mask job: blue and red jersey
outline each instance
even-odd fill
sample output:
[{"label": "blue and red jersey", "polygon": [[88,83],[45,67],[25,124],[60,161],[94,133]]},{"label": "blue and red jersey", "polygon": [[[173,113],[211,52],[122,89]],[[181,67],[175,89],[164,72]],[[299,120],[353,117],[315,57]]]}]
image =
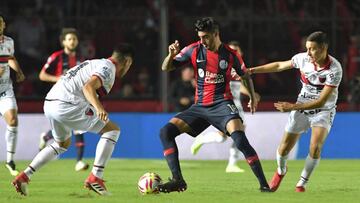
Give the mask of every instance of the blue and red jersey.
[{"label": "blue and red jersey", "polygon": [[64,52],[64,50],[54,52],[50,57],[49,56],[46,63],[43,67],[42,69],[45,69],[45,72],[52,75],[56,76],[60,76],[64,74],[68,70],[73,67],[79,64],[83,61],[85,61],[80,56],[76,55],[69,55]]},{"label": "blue and red jersey", "polygon": [[233,78],[232,69],[240,76],[244,75],[246,67],[240,55],[226,44],[221,44],[217,52],[215,52],[208,50],[198,41],[183,48],[179,54],[174,57],[173,62],[174,66],[178,67],[189,63],[193,66],[196,80],[195,103],[200,105],[207,106],[223,101],[233,99],[230,89],[230,82]]}]

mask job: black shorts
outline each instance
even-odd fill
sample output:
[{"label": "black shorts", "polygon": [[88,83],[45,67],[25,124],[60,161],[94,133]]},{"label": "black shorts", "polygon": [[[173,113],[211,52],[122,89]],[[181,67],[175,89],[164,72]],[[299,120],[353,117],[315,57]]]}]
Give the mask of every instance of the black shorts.
[{"label": "black shorts", "polygon": [[227,133],[226,126],[228,122],[233,119],[238,119],[242,120],[239,115],[239,112],[237,108],[234,104],[232,100],[227,101],[223,101],[213,105],[209,106],[203,106],[195,104],[186,110],[175,115],[175,117],[181,119],[191,127],[191,132],[186,132],[189,134],[194,137],[195,137],[211,125],[212,125],[224,133]]}]

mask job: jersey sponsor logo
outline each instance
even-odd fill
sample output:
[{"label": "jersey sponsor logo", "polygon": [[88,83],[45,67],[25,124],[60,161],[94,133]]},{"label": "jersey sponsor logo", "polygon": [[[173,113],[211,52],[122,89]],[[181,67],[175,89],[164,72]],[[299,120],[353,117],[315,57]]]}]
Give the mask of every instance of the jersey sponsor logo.
[{"label": "jersey sponsor logo", "polygon": [[200,78],[203,78],[204,76],[204,70],[200,68],[198,70],[198,74]]},{"label": "jersey sponsor logo", "polygon": [[65,77],[67,77],[67,79],[70,79],[74,77],[75,75],[76,77],[77,72],[84,67],[89,64],[89,62],[85,62],[79,65],[78,66],[78,67],[71,69],[66,73]]},{"label": "jersey sponsor logo", "polygon": [[215,73],[212,73],[208,71],[206,71],[205,82],[205,83],[212,84],[222,83],[226,81],[225,80],[224,75]]},{"label": "jersey sponsor logo", "polygon": [[102,68],[102,71],[104,78],[109,78],[110,76],[110,74],[108,70],[109,68],[105,66]]},{"label": "jersey sponsor logo", "polygon": [[197,59],[196,58],[196,62],[199,63],[205,62],[207,60]]},{"label": "jersey sponsor logo", "polygon": [[219,65],[220,68],[224,70],[227,68],[228,64],[229,63],[225,60],[220,60]]},{"label": "jersey sponsor logo", "polygon": [[301,94],[301,98],[302,97],[306,99],[309,99],[313,100],[317,99],[317,96],[309,94],[310,93],[303,92],[303,94]]}]

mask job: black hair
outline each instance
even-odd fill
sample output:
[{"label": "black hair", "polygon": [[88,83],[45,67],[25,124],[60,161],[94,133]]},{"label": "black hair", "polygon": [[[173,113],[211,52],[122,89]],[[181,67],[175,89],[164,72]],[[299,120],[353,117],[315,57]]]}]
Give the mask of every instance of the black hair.
[{"label": "black hair", "polygon": [[77,36],[75,37],[78,37],[78,33],[76,29],[74,28],[63,28],[60,35],[59,39],[60,41],[61,46],[64,39],[65,40],[66,35],[69,34],[73,34]]},{"label": "black hair", "polygon": [[329,43],[328,39],[327,34],[321,31],[317,31],[312,33],[307,37],[306,41],[309,41],[318,43],[320,45],[328,45]]},{"label": "black hair", "polygon": [[204,17],[204,18],[197,20],[195,24],[195,30],[198,31],[209,32],[213,33],[215,32],[219,32],[220,28],[220,26],[218,22],[216,21],[211,17]]},{"label": "black hair", "polygon": [[134,47],[132,45],[125,43],[121,43],[119,44],[115,47],[113,52],[116,54],[119,60],[123,60],[126,56],[130,57],[134,59],[135,54]]}]

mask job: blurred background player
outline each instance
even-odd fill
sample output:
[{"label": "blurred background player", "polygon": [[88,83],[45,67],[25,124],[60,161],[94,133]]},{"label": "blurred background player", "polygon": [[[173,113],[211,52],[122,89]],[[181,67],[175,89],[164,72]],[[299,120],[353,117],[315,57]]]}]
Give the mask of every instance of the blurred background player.
[{"label": "blurred background player", "polygon": [[169,92],[170,98],[170,100],[174,106],[174,110],[175,112],[179,112],[184,110],[190,107],[194,102],[195,83],[194,76],[194,72],[193,68],[189,66],[185,66],[181,71],[181,78],[175,81],[171,84],[170,93]]},{"label": "blurred background player", "polygon": [[5,166],[9,171],[11,175],[16,176],[18,173],[14,161],[14,156],[16,149],[17,140],[18,132],[18,124],[17,105],[13,89],[12,80],[10,76],[11,68],[16,72],[16,82],[24,81],[25,77],[14,55],[14,43],[13,39],[9,37],[4,35],[5,23],[4,19],[2,15],[0,15],[0,113],[4,118],[7,126],[5,134],[7,155],[6,158],[6,162]]},{"label": "blurred background player", "polygon": [[251,78],[245,71],[246,67],[241,57],[237,52],[221,42],[220,37],[220,24],[210,17],[206,17],[198,20],[195,24],[195,29],[199,38],[198,41],[187,46],[180,51],[180,46],[177,40],[168,47],[169,54],[164,59],[162,65],[162,71],[168,71],[173,70],[177,67],[187,64],[191,64],[194,69],[196,82],[195,103],[189,108],[171,118],[169,122],[160,129],[160,137],[163,147],[164,156],[171,171],[172,177],[169,181],[158,186],[159,191],[167,193],[177,191],[186,191],[187,185],[182,175],[180,166],[178,149],[175,138],[182,133],[187,133],[193,136],[197,136],[208,127],[212,125],[223,132],[231,136],[235,143],[238,149],[242,151],[255,176],[257,177],[260,187],[260,192],[271,192],[267,182],[259,159],[255,150],[249,143],[245,134],[243,125],[237,109],[233,102],[230,90],[230,81],[232,77],[232,69],[234,69],[238,75],[242,77],[244,84],[250,88],[251,102],[250,106],[251,112],[255,112],[254,96],[255,95]]},{"label": "blurred background player", "polygon": [[[77,54],[76,50],[79,43],[77,30],[73,28],[63,28],[60,37],[60,42],[63,48],[63,49],[55,52],[48,58],[46,63],[43,67],[39,75],[40,80],[46,82],[53,84],[57,82],[63,74],[64,74],[71,68],[79,64],[83,61],[82,57]],[[75,145],[77,149],[77,162],[75,166],[75,171],[87,170],[90,165],[82,161],[84,152],[84,131],[74,129],[73,133],[75,136]],[[50,140],[53,140],[52,130],[48,130],[50,131],[45,132],[40,135],[40,140],[39,149],[42,150]]]},{"label": "blurred background player", "polygon": [[44,109],[45,115],[50,121],[52,128],[55,142],[46,147],[38,153],[28,167],[15,178],[12,183],[18,193],[22,195],[27,195],[27,187],[30,180],[31,176],[47,163],[66,151],[71,142],[71,133],[72,129],[78,129],[95,133],[99,133],[101,136],[97,144],[94,164],[90,174],[84,183],[85,187],[101,195],[108,195],[109,193],[105,186],[103,178],[104,169],[111,156],[120,134],[120,129],[118,125],[109,120],[108,113],[104,108],[99,98],[109,93],[114,83],[116,77],[122,78],[129,69],[133,61],[134,52],[132,46],[126,44],[122,44],[114,49],[112,56],[107,59],[102,59],[88,60],[69,70],[65,75],[61,76],[60,80],[54,85],[45,98]]},{"label": "blurred background player", "polygon": [[296,192],[304,192],[310,177],[315,168],[319,164],[322,147],[330,131],[336,111],[336,104],[338,97],[338,87],[342,78],[342,68],[340,63],[333,57],[328,54],[328,40],[327,36],[324,32],[318,31],[310,34],[306,40],[306,52],[297,54],[287,61],[280,61],[267,64],[249,69],[250,73],[261,73],[278,72],[294,68],[298,69],[301,74],[301,78],[302,88],[298,96],[296,103],[282,102],[278,102],[274,104],[277,110],[283,112],[287,112],[291,111],[289,117],[282,140],[277,151],[277,163],[278,167],[269,185],[273,191],[277,190],[282,180],[287,172],[287,161],[288,155],[298,140],[301,134],[311,128],[311,139],[309,149],[309,153],[305,161],[305,165],[295,189]]},{"label": "blurred background player", "polygon": [[[196,155],[203,144],[212,143],[223,143],[227,138],[227,136],[219,131],[210,131],[207,133],[203,133],[196,137],[194,142],[191,147],[191,153]],[[244,111],[241,102],[241,94],[247,95],[250,99],[250,94],[248,89],[243,85],[241,85],[241,77],[235,77],[230,83],[230,87],[233,98],[234,103],[239,110],[239,114],[245,125],[244,115]],[[246,171],[241,168],[236,164],[238,159],[242,156],[240,151],[237,148],[233,140],[231,146],[229,150],[229,158],[227,166],[225,171],[228,173],[240,173]],[[239,53],[241,57],[243,57],[243,53],[241,49],[240,45],[238,41],[230,41],[228,44],[230,48],[234,49]],[[260,95],[257,93],[255,93],[255,107],[260,99]]]}]

